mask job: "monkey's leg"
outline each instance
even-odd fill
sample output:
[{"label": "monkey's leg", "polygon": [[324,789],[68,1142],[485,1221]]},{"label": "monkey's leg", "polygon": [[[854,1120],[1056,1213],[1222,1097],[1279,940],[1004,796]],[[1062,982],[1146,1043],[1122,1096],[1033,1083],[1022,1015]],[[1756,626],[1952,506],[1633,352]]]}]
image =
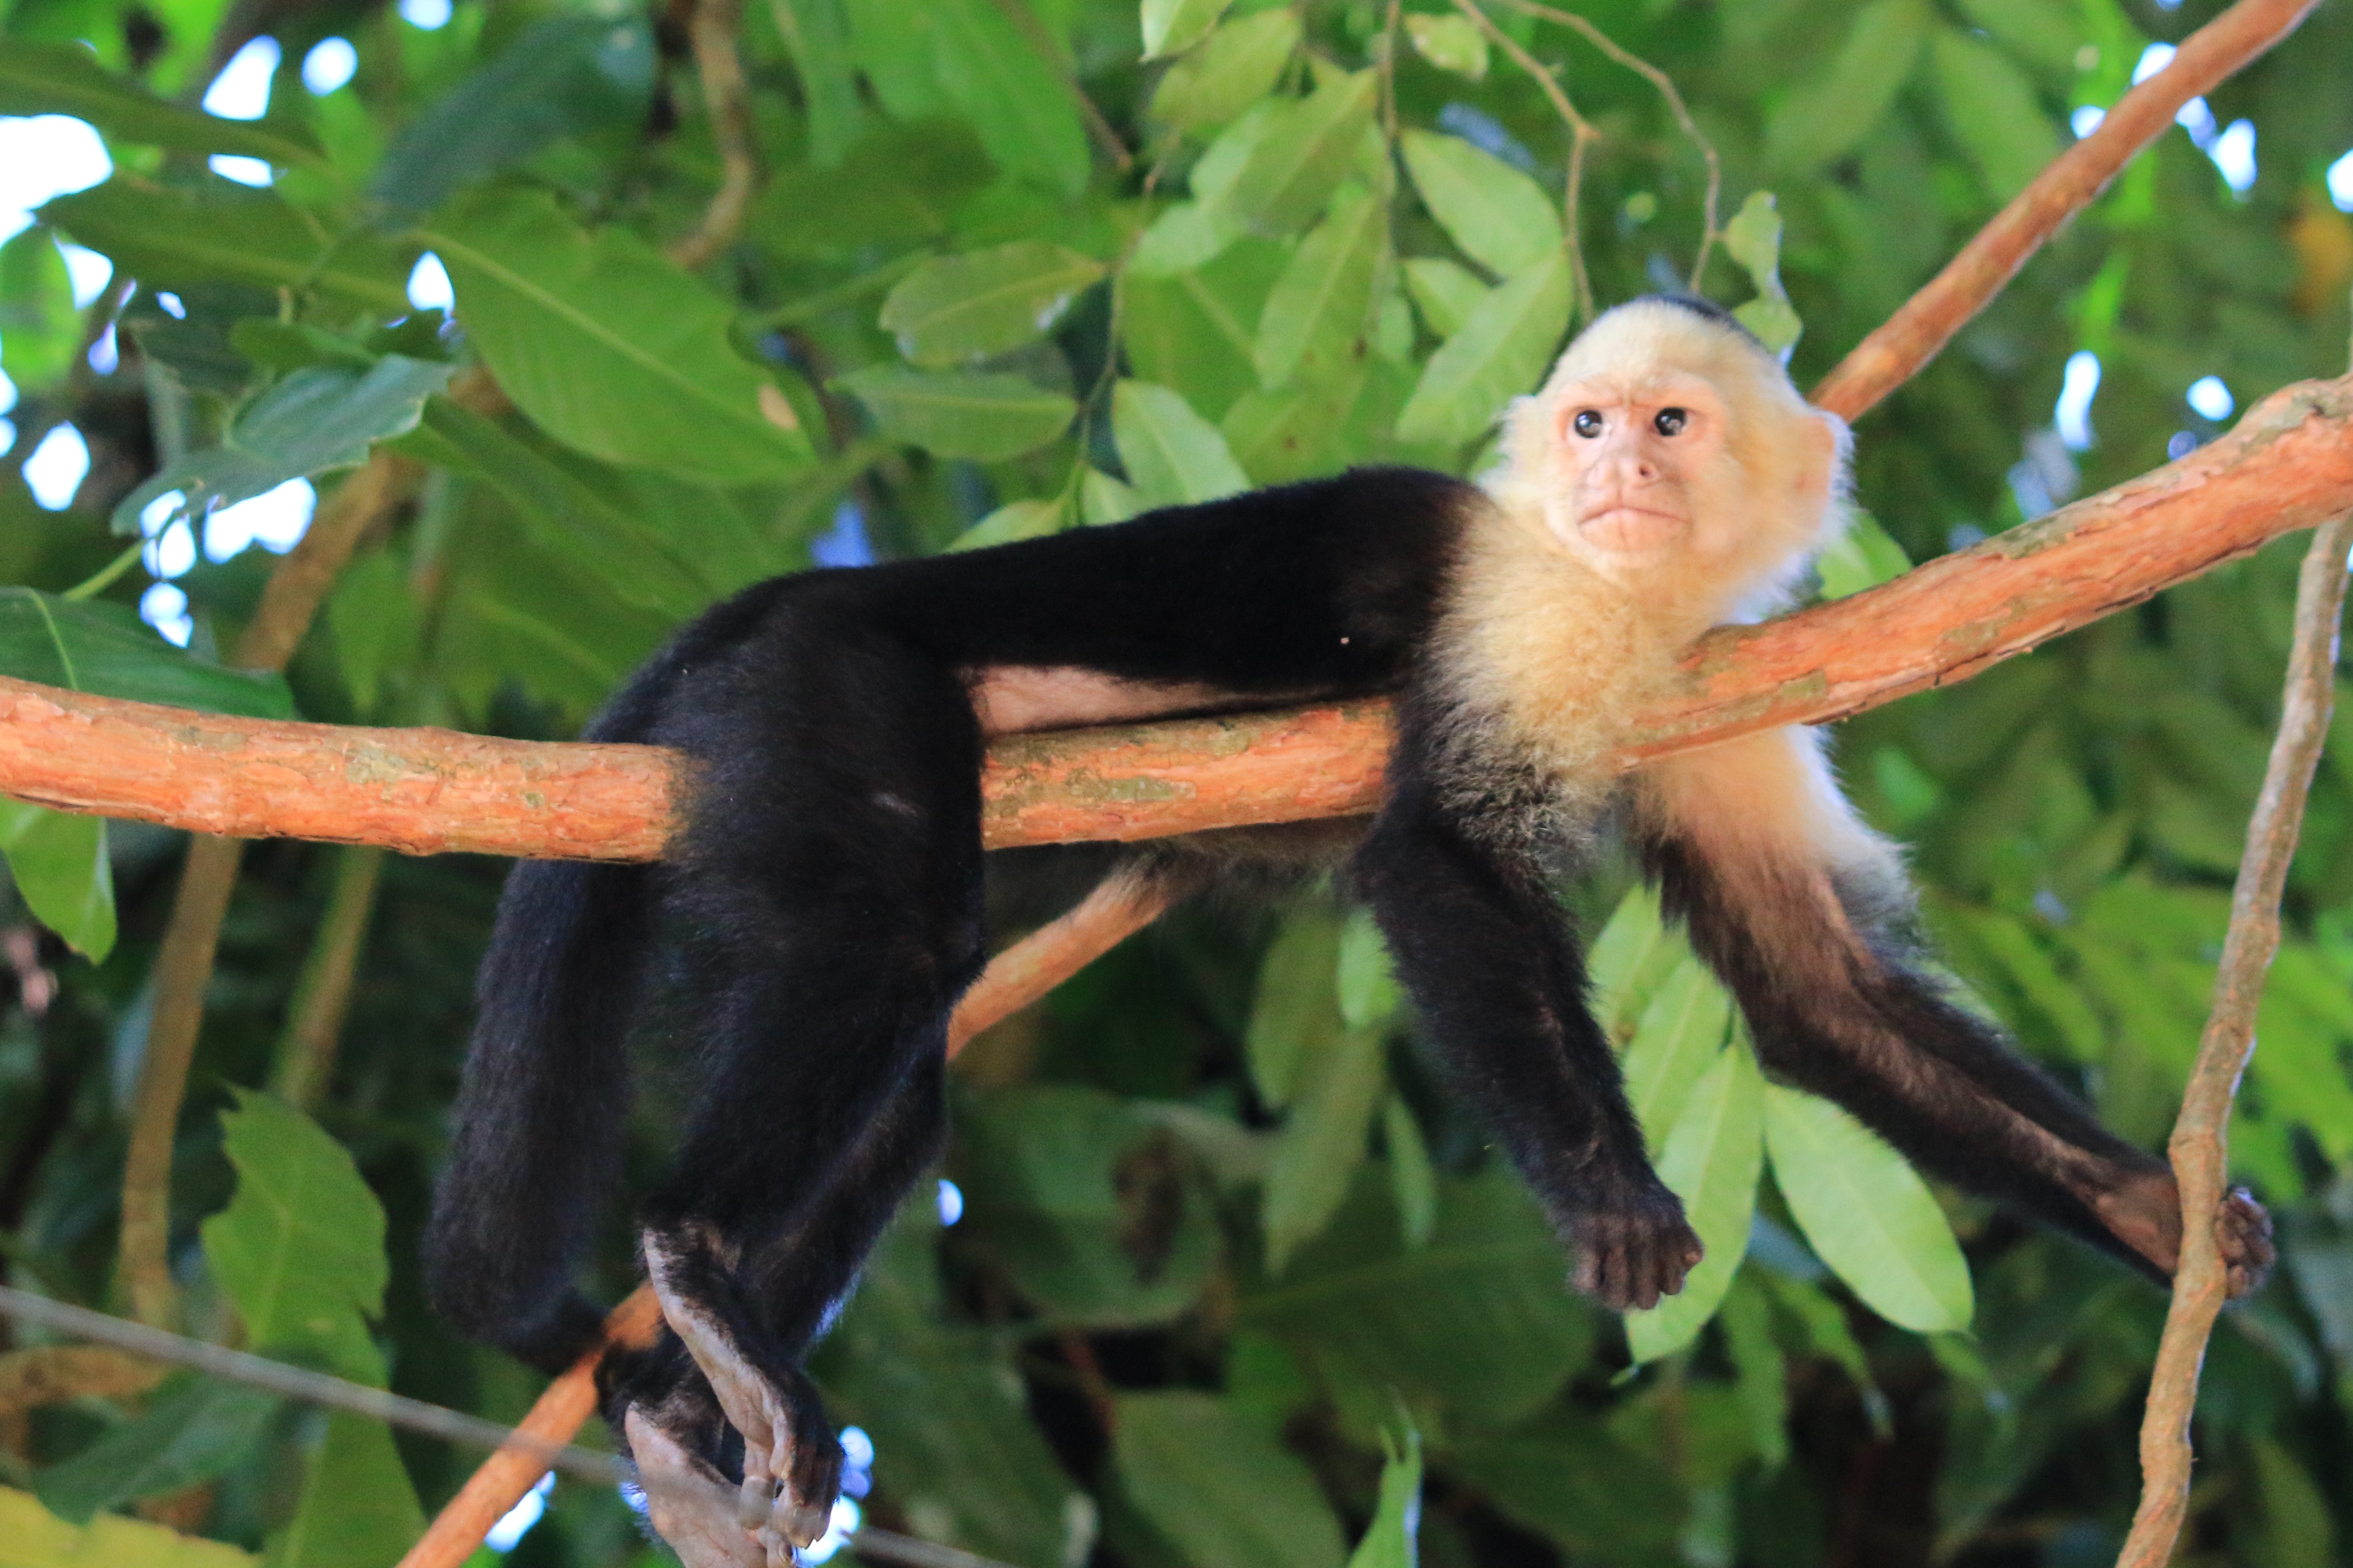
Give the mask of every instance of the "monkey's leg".
[{"label": "monkey's leg", "polygon": [[[2166,1279],[2179,1260],[2179,1195],[2168,1164],[2105,1131],[2084,1106],[2010,1047],[1997,1029],[1952,1004],[1909,957],[1909,890],[1894,852],[1852,817],[1809,731],[1770,731],[1654,764],[1643,772],[1639,807],[1645,858],[1671,912],[1685,920],[1694,945],[1737,996],[1769,1073],[1844,1104],[1928,1171],[2032,1213]],[[2217,1226],[2234,1295],[2256,1289],[2274,1259],[2268,1217],[2243,1190],[2225,1201]]]},{"label": "monkey's leg", "polygon": [[[857,1142],[824,1194],[806,1205],[733,1269],[695,1247],[693,1238],[648,1230],[646,1252],[670,1323],[685,1325],[684,1338],[669,1331],[657,1350],[608,1369],[604,1406],[622,1432],[644,1478],[654,1526],[694,1568],[739,1563],[788,1564],[790,1546],[820,1535],[839,1486],[840,1455],[815,1389],[799,1371],[799,1361],[852,1286],[856,1268],[917,1177],[938,1155],[944,1126],[942,1058],[923,1061]],[[707,1306],[715,1298],[733,1298],[770,1346],[771,1354],[755,1368]]]},{"label": "monkey's leg", "polygon": [[1647,1308],[1677,1290],[1704,1251],[1677,1199],[1651,1170],[1607,1040],[1584,1005],[1582,965],[1539,873],[1465,833],[1408,764],[1396,768],[1390,795],[1356,861],[1358,886],[1369,902],[1453,1087],[1489,1123],[1574,1250],[1575,1286],[1613,1309]]}]

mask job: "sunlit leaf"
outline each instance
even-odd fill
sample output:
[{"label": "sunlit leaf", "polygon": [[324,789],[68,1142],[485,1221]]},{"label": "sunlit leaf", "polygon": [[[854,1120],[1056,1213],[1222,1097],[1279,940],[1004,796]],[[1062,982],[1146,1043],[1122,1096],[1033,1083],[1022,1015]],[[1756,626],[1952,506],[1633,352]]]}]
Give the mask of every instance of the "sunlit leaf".
[{"label": "sunlit leaf", "polygon": [[1971,22],[2033,64],[2048,71],[2076,74],[2078,53],[2090,39],[2092,31],[2071,7],[2047,5],[2041,0],[1959,0],[1959,9]]},{"label": "sunlit leaf", "polygon": [[1393,1092],[1383,1109],[1383,1131],[1393,1198],[1398,1211],[1400,1231],[1409,1247],[1419,1247],[1429,1243],[1436,1224],[1438,1195],[1436,1177],[1425,1141],[1410,1106]]},{"label": "sunlit leaf", "polygon": [[1336,196],[1327,216],[1303,238],[1268,296],[1256,335],[1253,357],[1261,386],[1279,390],[1295,379],[1328,378],[1362,353],[1377,285],[1388,259],[1388,236],[1386,205],[1367,192],[1352,188]]},{"label": "sunlit leaf", "polygon": [[1653,994],[1688,949],[1666,926],[1656,889],[1647,883],[1638,883],[1628,890],[1593,943],[1586,963],[1594,1014],[1617,1044],[1624,1044],[1630,1037]]},{"label": "sunlit leaf", "polygon": [[1402,1006],[1403,994],[1380,930],[1366,908],[1351,910],[1340,941],[1336,973],[1337,1000],[1343,1020],[1352,1028],[1375,1027],[1388,1021]]},{"label": "sunlit leaf", "polygon": [[1421,1441],[1419,1432],[1408,1427],[1402,1441],[1385,1454],[1375,1515],[1348,1560],[1347,1568],[1417,1568],[1422,1471]]},{"label": "sunlit leaf", "polygon": [[0,116],[69,115],[90,122],[111,141],[164,147],[180,152],[248,156],[279,165],[315,164],[322,161],[317,142],[304,131],[276,121],[231,120],[168,101],[142,85],[107,71],[84,46],[39,43],[12,37],[0,40]]},{"label": "sunlit leaf", "polygon": [[1778,271],[1782,223],[1773,194],[1757,190],[1747,196],[1737,213],[1725,226],[1725,250],[1749,274],[1757,297],[1734,310],[1735,317],[1769,349],[1786,357],[1802,332],[1802,325],[1781,283]]},{"label": "sunlit leaf", "polygon": [[1049,535],[1062,529],[1068,521],[1066,509],[1060,500],[1030,499],[1013,501],[994,510],[957,537],[947,548],[954,552]]},{"label": "sunlit leaf", "polygon": [[1066,430],[1077,407],[1073,400],[1016,376],[994,373],[919,372],[878,364],[837,379],[835,384],[853,394],[871,413],[882,433],[942,456],[990,460],[1007,458],[1040,447]]},{"label": "sunlit leaf", "polygon": [[1626,1093],[1654,1156],[1663,1147],[1696,1083],[1717,1063],[1732,1017],[1732,998],[1714,975],[1696,957],[1686,957],[1678,963],[1644,1009],[1623,1061]]},{"label": "sunlit leaf", "polygon": [[1346,1197],[1351,1179],[1365,1159],[1371,1126],[1388,1082],[1379,1034],[1370,1029],[1350,1029],[1304,1059],[1294,1080],[1286,1119],[1277,1137],[1265,1185],[1261,1213],[1269,1272],[1280,1276],[1299,1247],[1322,1230]]},{"label": "sunlit leaf", "polygon": [[1269,485],[1328,474],[1347,462],[1344,440],[1353,416],[1357,416],[1371,381],[1369,360],[1356,354],[1331,378],[1308,381],[1277,391],[1252,390],[1235,401],[1219,426],[1236,459],[1254,480]]},{"label": "sunlit leaf", "polygon": [[1824,600],[1841,598],[1893,579],[1912,568],[1908,555],[1869,512],[1851,508],[1847,526],[1815,560]]},{"label": "sunlit leaf", "polygon": [[1247,226],[1269,234],[1291,233],[1303,226],[1320,212],[1356,162],[1363,134],[1372,123],[1377,97],[1377,73],[1367,70],[1335,78],[1298,102],[1281,105],[1222,198],[1222,205]]},{"label": "sunlit leaf", "polygon": [[1706,1255],[1686,1278],[1680,1292],[1650,1310],[1627,1312],[1624,1318],[1630,1352],[1637,1363],[1658,1359],[1693,1342],[1728,1291],[1746,1250],[1764,1154],[1765,1083],[1745,1042],[1725,1048],[1690,1092],[1665,1142],[1658,1167],[1660,1177],[1683,1202],[1686,1218],[1702,1241]]},{"label": "sunlit leaf", "polygon": [[995,0],[927,0],[913,9],[931,13],[936,77],[950,100],[962,109],[997,166],[1065,195],[1076,195],[1087,184],[1091,163],[1088,142],[1060,64],[1047,60]]},{"label": "sunlit leaf", "polygon": [[0,247],[0,368],[23,392],[44,388],[72,368],[80,345],[80,323],[67,268],[50,230],[32,225]]},{"label": "sunlit leaf", "polygon": [[70,1524],[49,1512],[32,1494],[0,1486],[0,1538],[8,1542],[13,1568],[77,1568],[102,1563],[108,1568],[253,1568],[253,1555],[223,1542],[177,1533],[161,1525],[113,1515],[99,1515],[81,1527]]},{"label": "sunlit leaf", "polygon": [[807,467],[813,452],[792,405],[772,377],[737,354],[728,338],[728,304],[628,230],[611,226],[592,234],[577,226],[546,195],[509,192],[470,203],[426,237],[446,264],[455,286],[458,315],[502,390],[549,435],[598,459],[721,482],[786,478]]},{"label": "sunlit leaf", "polygon": [[1573,300],[1567,257],[1556,248],[1482,299],[1465,323],[1433,353],[1396,425],[1400,439],[1434,445],[1461,445],[1477,438],[1499,417],[1509,399],[1531,390],[1549,364],[1568,323]]},{"label": "sunlit leaf", "polygon": [[1123,1490],[1167,1541],[1182,1543],[1185,1559],[1196,1568],[1341,1568],[1345,1552],[1338,1524],[1307,1466],[1220,1399],[1193,1391],[1126,1394],[1118,1400],[1113,1450]]},{"label": "sunlit leaf", "polygon": [[104,817],[55,811],[0,796],[0,855],[21,899],[33,916],[92,963],[105,961],[117,938],[117,921]]},{"label": "sunlit leaf", "polygon": [[1924,1333],[1966,1331],[1974,1312],[1969,1270],[1943,1212],[1910,1164],[1859,1121],[1829,1100],[1769,1084],[1765,1098],[1765,1131],[1776,1183],[1814,1250],[1868,1306],[1893,1323]]},{"label": "sunlit leaf", "polygon": [[1112,422],[1114,442],[1131,483],[1148,503],[1155,506],[1210,500],[1248,489],[1250,481],[1233,457],[1218,427],[1202,419],[1173,389],[1124,378],[1113,388]]},{"label": "sunlit leaf", "polygon": [[1475,23],[1463,16],[1415,13],[1403,17],[1406,30],[1416,51],[1433,66],[1476,81],[1483,79],[1490,63],[1486,37]]},{"label": "sunlit leaf", "polygon": [[[202,518],[211,510],[263,494],[293,479],[313,477],[364,462],[375,441],[406,434],[417,426],[427,398],[445,389],[455,368],[448,363],[414,360],[394,354],[366,370],[320,366],[293,372],[240,411],[216,447],[197,451],[167,465],[124,497],[112,511],[112,529],[122,535],[153,531],[174,517]],[[145,516],[153,502],[176,495],[161,519]]]},{"label": "sunlit leaf", "polygon": [[1261,1100],[1277,1110],[1289,1103],[1309,1062],[1335,1047],[1343,1027],[1335,983],[1345,922],[1327,906],[1314,900],[1298,903],[1284,919],[1261,960],[1255,998],[1244,1035],[1250,1069]]},{"label": "sunlit leaf", "polygon": [[1223,24],[1190,54],[1172,64],[1163,75],[1151,100],[1151,114],[1163,122],[1181,130],[1202,130],[1228,122],[1272,91],[1303,35],[1298,12],[1285,5]]},{"label": "sunlit leaf", "polygon": [[1426,206],[1464,254],[1504,278],[1522,273],[1559,251],[1564,242],[1559,215],[1553,200],[1533,179],[1489,153],[1459,137],[1409,130],[1400,139],[1407,167]]},{"label": "sunlit leaf", "polygon": [[1255,352],[1257,327],[1271,289],[1288,261],[1278,243],[1253,237],[1233,241],[1207,264],[1163,276],[1131,273],[1124,282],[1122,339],[1134,374],[1140,379],[1172,387],[1206,417],[1223,418],[1238,398],[1257,386]]},{"label": "sunlit leaf", "polygon": [[1430,332],[1443,340],[1458,331],[1490,291],[1490,287],[1468,268],[1454,261],[1435,258],[1416,258],[1403,264],[1407,286],[1414,304]]},{"label": "sunlit leaf", "polygon": [[1082,477],[1080,494],[1081,519],[1088,525],[1099,525],[1124,521],[1146,510],[1145,503],[1134,489],[1122,480],[1091,467]]},{"label": "sunlit leaf", "polygon": [[984,358],[1031,342],[1051,329],[1080,293],[1104,275],[1103,264],[1064,247],[1034,241],[1021,241],[924,263],[892,289],[883,303],[880,324],[897,337],[902,355],[918,365],[944,366]]},{"label": "sunlit leaf", "polygon": [[425,1531],[427,1520],[387,1425],[349,1413],[334,1412],[328,1416],[322,1439],[307,1459],[307,1471],[292,1519],[269,1541],[267,1568],[393,1568]]},{"label": "sunlit leaf", "polygon": [[1141,0],[1140,17],[1145,59],[1182,53],[1202,40],[1215,26],[1232,0]]}]

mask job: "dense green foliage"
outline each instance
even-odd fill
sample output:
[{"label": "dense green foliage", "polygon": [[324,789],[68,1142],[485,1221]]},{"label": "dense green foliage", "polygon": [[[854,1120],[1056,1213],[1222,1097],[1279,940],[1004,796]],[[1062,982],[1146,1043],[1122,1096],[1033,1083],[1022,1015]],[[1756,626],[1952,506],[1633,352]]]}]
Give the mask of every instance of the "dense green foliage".
[{"label": "dense green foliage", "polygon": [[[1915,289],[2167,39],[2212,14],[2123,0],[1602,0],[1579,14],[1673,79],[1724,163],[1723,231],[1704,233],[1704,162],[1651,81],[1499,0],[1489,30],[1430,0],[750,0],[739,40],[761,185],[740,231],[691,270],[667,251],[701,225],[727,163],[676,6],[465,2],[431,27],[360,0],[13,0],[0,31],[0,114],[77,114],[104,133],[115,170],[0,247],[0,363],[20,393],[0,497],[0,673],[226,711],[563,737],[676,622],[771,573],[1021,538],[1373,459],[1476,471],[1490,425],[1588,306],[1694,279],[1817,375]],[[1433,1087],[1370,924],[1322,888],[1184,910],[973,1046],[955,1075],[955,1223],[911,1204],[818,1358],[827,1393],[876,1446],[869,1518],[1029,1567],[1307,1568],[1480,1564],[2094,1564],[2111,1555],[2136,1492],[2132,1439],[2164,1298],[2115,1266],[1925,1183],[1837,1111],[1762,1081],[1723,994],[1609,864],[1568,889],[1656,1154],[1711,1247],[1685,1297],[1621,1325],[1565,1292],[1559,1248],[1478,1132]],[[1846,725],[1843,770],[1869,816],[1915,846],[1928,915],[1961,982],[2132,1138],[2161,1142],[2197,1036],[2284,653],[2295,545],[2283,545],[1977,679]],[[496,1418],[521,1413],[534,1379],[453,1339],[423,1308],[414,1255],[501,866],[273,843],[251,853],[227,924],[174,1171],[174,1263],[190,1330]],[[2185,391],[2211,374],[2241,401],[2344,364],[2353,232],[2323,173],[2353,144],[2353,12],[2338,0],[2137,163],[1921,376],[1860,426],[1857,532],[1822,565],[1823,592],[1845,593],[2211,437],[2229,409]],[[2313,1568],[2341,1560],[2353,1351],[2353,746],[2337,748],[2317,786],[2232,1155],[2280,1218],[2287,1261],[2268,1292],[2226,1317],[2208,1363],[2191,1561]],[[0,1242],[13,1282],[110,1305],[121,1167],[180,840],[0,801],[0,916],[17,984],[0,1022]],[[183,1376],[144,1395],[0,1409],[0,1477],[70,1521],[132,1504],[285,1564],[388,1565],[474,1457]],[[273,562],[260,548],[186,566],[207,511],[309,477],[323,490],[383,446],[423,465],[415,498],[372,530],[283,680],[219,668]],[[617,1498],[567,1484],[512,1557],[534,1568],[605,1568],[649,1552]],[[337,920],[374,903],[331,1073],[291,1017],[334,976]],[[194,107],[211,75],[257,29],[280,47],[267,116],[227,121]],[[1029,851],[992,889],[1008,933],[1075,895],[1092,861]],[[1561,205],[1570,138],[1519,50],[1553,66],[1593,128],[1571,233]],[[69,507],[36,504],[26,459],[69,424],[92,458]],[[631,1182],[659,1170],[681,1097],[656,1063],[633,1122]],[[178,567],[191,650],[176,654],[133,617],[153,572]],[[2051,415],[2076,353],[2102,367],[2088,433]],[[114,281],[78,310],[60,238],[111,259]],[[626,1215],[614,1212],[596,1267],[608,1298],[632,1282]],[[327,39],[356,46],[349,82],[306,89],[302,63]],[[429,251],[454,287],[454,320],[409,300]],[[213,153],[273,164],[267,189],[207,173]],[[170,1560],[170,1540],[116,1525],[115,1550]],[[513,406],[448,395],[479,364]],[[142,563],[102,574],[143,526]]]}]

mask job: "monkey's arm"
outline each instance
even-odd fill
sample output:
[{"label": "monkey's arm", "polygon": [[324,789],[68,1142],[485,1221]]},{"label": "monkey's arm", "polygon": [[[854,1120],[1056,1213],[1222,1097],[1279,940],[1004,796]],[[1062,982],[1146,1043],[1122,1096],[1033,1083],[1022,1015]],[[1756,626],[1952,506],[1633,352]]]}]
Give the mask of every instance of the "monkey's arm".
[{"label": "monkey's arm", "polygon": [[1613,1309],[1647,1308],[1677,1290],[1703,1251],[1676,1199],[1651,1169],[1606,1038],[1584,1005],[1583,967],[1539,869],[1480,835],[1450,808],[1429,772],[1427,742],[1410,705],[1391,767],[1388,798],[1356,859],[1356,885],[1370,904],[1451,1085],[1492,1127],[1575,1253],[1576,1285]]},{"label": "monkey's arm", "polygon": [[[1910,892],[1893,850],[1853,818],[1808,731],[1768,731],[1653,765],[1637,784],[1644,856],[1671,912],[1685,920],[1694,943],[1738,998],[1768,1073],[1844,1104],[1929,1172],[2023,1209],[2166,1280],[2179,1259],[2179,1194],[2166,1163],[2105,1131],[2084,1105],[2015,1052],[1993,1027],[1953,1004],[1911,960],[1904,931]],[[2226,1202],[2219,1227],[2235,1295],[2255,1289],[2274,1259],[2267,1216],[2244,1192]]]}]

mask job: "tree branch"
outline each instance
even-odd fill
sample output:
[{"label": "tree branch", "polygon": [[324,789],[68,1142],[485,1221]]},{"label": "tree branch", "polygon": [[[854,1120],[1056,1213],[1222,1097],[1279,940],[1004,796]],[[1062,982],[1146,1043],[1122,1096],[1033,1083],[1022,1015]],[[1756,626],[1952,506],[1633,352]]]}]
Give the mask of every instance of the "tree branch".
[{"label": "tree branch", "polygon": [[1852,420],[1919,371],[2001,288],[2060,226],[2098,195],[2131,158],[2171,125],[2177,111],[2266,51],[2297,26],[2317,0],[2242,0],[2185,40],[2168,67],[2128,91],[2092,134],[2064,151],[2014,198],[1924,288],[1845,357],[1811,394],[1815,404]]},{"label": "tree branch", "polygon": [[702,267],[733,241],[741,230],[762,178],[750,101],[750,92],[738,46],[744,0],[694,0],[689,30],[705,108],[722,161],[722,180],[695,231],[670,247],[670,258],[691,271]]},{"label": "tree branch", "polygon": [[[1829,721],[1968,675],[2353,506],[2353,377],[2294,385],[2257,404],[2231,434],[2169,465],[1864,593],[1761,626],[1720,629],[1694,645],[1683,691],[1641,718],[1627,764],[1777,725]],[[147,820],[206,833],[377,844],[401,850],[628,861],[656,858],[691,781],[674,754],[653,747],[517,742],[430,729],[385,730],[250,720],[102,699],[0,678],[0,792],[57,808]],[[1371,702],[1007,737],[991,745],[983,776],[985,841],[992,847],[1090,840],[1130,841],[1250,824],[1361,814],[1377,805],[1388,732],[1386,703]]]},{"label": "tree branch", "polygon": [[2353,512],[2320,529],[2302,565],[2280,726],[2250,826],[2215,985],[2214,1001],[2168,1148],[2181,1197],[2183,1226],[2181,1253],[2140,1435],[2144,1490],[2118,1568],[2161,1568],[2171,1560],[2187,1506],[2192,1459],[2189,1433],[2204,1350],[2226,1295],[2226,1270],[2212,1229],[2227,1172],[2227,1130],[2238,1086],[2255,1048],[2255,1023],[2266,973],[2281,941],[2280,902],[2300,830],[2306,795],[2331,724],[2348,548],[2353,548]]}]

